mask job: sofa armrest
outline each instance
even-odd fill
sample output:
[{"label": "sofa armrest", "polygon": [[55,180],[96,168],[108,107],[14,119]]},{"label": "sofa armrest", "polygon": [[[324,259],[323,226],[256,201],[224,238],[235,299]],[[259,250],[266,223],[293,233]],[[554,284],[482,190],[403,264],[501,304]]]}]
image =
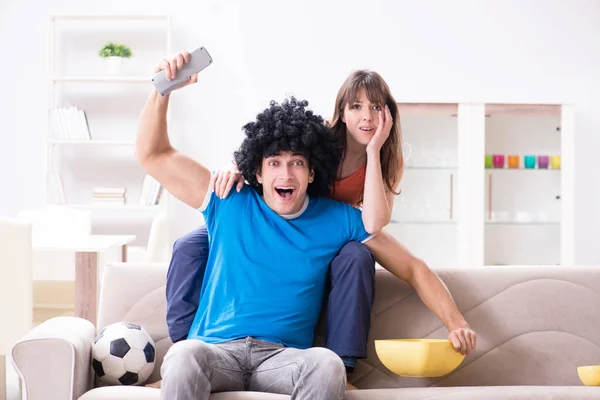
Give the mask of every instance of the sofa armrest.
[{"label": "sofa armrest", "polygon": [[54,400],[77,399],[93,387],[93,371],[91,367],[91,350],[95,334],[95,328],[92,323],[84,319],[73,317],[57,317],[46,321],[33,329],[12,347],[12,355],[14,366],[22,380],[25,392],[28,400]]}]

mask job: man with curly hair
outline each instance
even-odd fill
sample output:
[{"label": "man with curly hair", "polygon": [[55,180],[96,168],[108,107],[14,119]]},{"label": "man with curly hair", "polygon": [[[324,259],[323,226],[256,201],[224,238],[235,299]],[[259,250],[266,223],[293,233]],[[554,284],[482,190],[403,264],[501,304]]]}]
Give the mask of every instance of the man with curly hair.
[{"label": "man with curly hair", "polygon": [[[210,189],[211,172],[204,166],[173,148],[168,139],[166,117],[170,95],[162,97],[153,90],[141,114],[136,144],[136,156],[143,167],[177,198],[203,213],[210,237],[210,250],[198,308],[187,339],[174,344],[165,357],[162,369],[161,399],[208,399],[211,392],[247,390],[288,394],[293,400],[343,399],[346,382],[345,366],[339,356],[325,348],[311,347],[325,292],[329,264],[345,243],[352,241],[367,242],[371,237],[364,228],[360,211],[349,205],[325,198],[333,182],[340,155],[330,130],[319,116],[306,109],[308,103],[291,98],[280,104],[274,102],[243,128],[246,137],[235,155],[236,164],[250,184],[221,200]],[[164,61],[159,68],[164,69],[168,79],[172,79],[187,59],[187,53],[180,53],[172,63]],[[196,81],[195,76],[184,86]]]}]

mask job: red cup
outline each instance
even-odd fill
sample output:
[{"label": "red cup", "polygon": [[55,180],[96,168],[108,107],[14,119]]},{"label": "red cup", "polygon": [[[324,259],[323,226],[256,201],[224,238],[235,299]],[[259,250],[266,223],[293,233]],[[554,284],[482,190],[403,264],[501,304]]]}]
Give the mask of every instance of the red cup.
[{"label": "red cup", "polygon": [[503,168],[505,163],[505,156],[501,154],[497,154],[493,155],[493,164],[494,168]]}]

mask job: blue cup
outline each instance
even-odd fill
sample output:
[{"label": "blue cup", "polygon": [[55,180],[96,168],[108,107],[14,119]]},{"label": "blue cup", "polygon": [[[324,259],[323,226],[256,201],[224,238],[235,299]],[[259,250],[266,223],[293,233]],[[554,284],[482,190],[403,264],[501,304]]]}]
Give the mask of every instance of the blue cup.
[{"label": "blue cup", "polygon": [[524,167],[527,169],[534,169],[536,165],[536,156],[532,155],[525,155],[524,160]]}]

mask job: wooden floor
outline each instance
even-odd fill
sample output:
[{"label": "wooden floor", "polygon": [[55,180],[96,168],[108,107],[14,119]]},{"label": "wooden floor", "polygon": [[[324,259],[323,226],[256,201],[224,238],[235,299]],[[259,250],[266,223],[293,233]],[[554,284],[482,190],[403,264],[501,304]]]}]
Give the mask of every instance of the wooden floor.
[{"label": "wooden floor", "polygon": [[51,318],[59,316],[70,316],[74,315],[74,281],[34,281],[34,301],[33,320],[34,326],[38,325],[42,322]]},{"label": "wooden floor", "polygon": [[74,310],[71,306],[71,308],[60,309],[44,308],[35,308],[33,312],[33,325],[34,327],[49,319],[60,316],[74,316]]},{"label": "wooden floor", "polygon": [[1,355],[0,356],[0,400],[5,400],[6,398],[6,375],[5,360],[5,356]]}]

